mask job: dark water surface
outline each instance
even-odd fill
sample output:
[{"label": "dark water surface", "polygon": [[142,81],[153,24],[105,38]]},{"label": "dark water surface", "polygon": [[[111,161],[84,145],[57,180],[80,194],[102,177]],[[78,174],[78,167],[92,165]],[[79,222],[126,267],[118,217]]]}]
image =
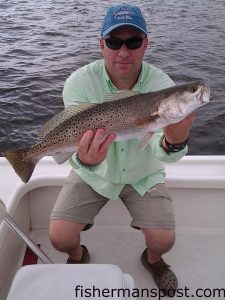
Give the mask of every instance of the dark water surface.
[{"label": "dark water surface", "polygon": [[[37,129],[52,116],[63,108],[61,92],[66,79],[72,72],[83,65],[101,57],[98,47],[98,40],[100,24],[106,9],[113,1],[71,0],[64,1],[42,0],[37,1],[31,0],[0,0],[0,127],[0,151],[12,147],[24,147],[35,143]],[[211,85],[213,99],[211,103],[199,109],[196,118],[189,141],[189,155],[225,155],[225,0],[219,0],[155,0],[151,1],[141,0],[127,2],[139,5],[142,9],[147,21],[150,41],[149,47],[146,53],[145,60],[161,68],[170,75],[177,84],[183,83],[196,79],[203,79],[208,81]]]}]

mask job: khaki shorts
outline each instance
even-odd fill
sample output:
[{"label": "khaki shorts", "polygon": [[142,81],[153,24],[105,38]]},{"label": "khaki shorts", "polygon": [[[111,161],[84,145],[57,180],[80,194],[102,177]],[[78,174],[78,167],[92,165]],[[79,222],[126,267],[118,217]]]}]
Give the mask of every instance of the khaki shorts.
[{"label": "khaki shorts", "polygon": [[[175,225],[175,221],[171,198],[164,184],[157,184],[148,191],[142,198],[130,185],[126,185],[120,194],[120,198],[128,210],[132,218],[131,226],[138,229],[142,228],[169,229],[174,229]],[[83,224],[87,224],[84,230],[89,228],[93,225],[95,216],[99,213],[101,209],[109,200],[96,192],[86,183],[72,170],[67,178],[54,206],[51,216],[51,219],[59,219],[77,222]]]}]

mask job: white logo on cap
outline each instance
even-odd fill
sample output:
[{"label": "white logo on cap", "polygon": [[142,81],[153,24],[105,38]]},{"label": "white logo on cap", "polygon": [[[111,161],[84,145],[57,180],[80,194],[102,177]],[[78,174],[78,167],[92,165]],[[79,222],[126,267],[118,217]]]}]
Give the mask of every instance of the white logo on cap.
[{"label": "white logo on cap", "polygon": [[118,12],[114,13],[114,19],[115,19],[119,21],[132,20],[133,18],[134,13],[133,13],[131,9],[127,8],[122,8],[124,7],[120,8]]}]

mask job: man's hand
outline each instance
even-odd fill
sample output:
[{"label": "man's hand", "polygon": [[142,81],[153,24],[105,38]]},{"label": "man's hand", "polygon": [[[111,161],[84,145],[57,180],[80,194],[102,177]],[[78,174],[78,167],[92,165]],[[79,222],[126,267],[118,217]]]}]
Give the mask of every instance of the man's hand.
[{"label": "man's hand", "polygon": [[171,124],[167,126],[163,129],[165,137],[168,142],[172,144],[178,144],[182,143],[186,141],[189,135],[190,130],[194,121],[195,115],[194,113],[189,114],[186,118],[179,122],[174,124]]},{"label": "man's hand", "polygon": [[79,143],[78,148],[78,153],[80,161],[84,163],[84,164],[95,165],[101,163],[105,158],[107,154],[108,148],[112,143],[115,140],[116,136],[115,134],[110,134],[107,136],[105,136],[104,129],[98,129],[95,134],[92,130],[89,130],[84,133]]}]

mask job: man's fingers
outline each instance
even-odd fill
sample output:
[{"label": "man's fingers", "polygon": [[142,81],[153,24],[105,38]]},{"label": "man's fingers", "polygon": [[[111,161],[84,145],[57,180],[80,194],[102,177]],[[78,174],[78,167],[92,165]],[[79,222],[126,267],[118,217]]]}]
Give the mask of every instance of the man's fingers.
[{"label": "man's fingers", "polygon": [[187,139],[189,135],[190,130],[194,121],[195,115],[194,111],[193,113],[192,113],[186,117],[181,121],[177,123],[173,124],[171,124],[163,128],[164,134],[168,142],[169,142],[172,144],[181,143]]},{"label": "man's fingers", "polygon": [[116,134],[112,134],[108,135],[104,141],[100,146],[99,148],[99,152],[102,153],[106,152],[108,148],[115,139],[116,138]]},{"label": "man's fingers", "polygon": [[80,160],[85,163],[90,164],[97,164],[105,159],[105,157],[107,153],[108,148],[115,139],[117,135],[113,134],[105,135],[105,130],[103,129],[98,129],[95,134],[92,130],[90,130],[86,131],[83,135],[79,143],[78,150]]},{"label": "man's fingers", "polygon": [[104,131],[105,133],[104,129],[98,129],[96,133],[95,134],[89,149],[89,152],[95,152],[95,153],[99,151],[99,148],[101,144],[104,139]]},{"label": "man's fingers", "polygon": [[79,152],[87,153],[89,149],[90,145],[91,145],[93,140],[94,134],[92,130],[87,130],[83,135],[79,143],[78,149],[79,147]]}]

